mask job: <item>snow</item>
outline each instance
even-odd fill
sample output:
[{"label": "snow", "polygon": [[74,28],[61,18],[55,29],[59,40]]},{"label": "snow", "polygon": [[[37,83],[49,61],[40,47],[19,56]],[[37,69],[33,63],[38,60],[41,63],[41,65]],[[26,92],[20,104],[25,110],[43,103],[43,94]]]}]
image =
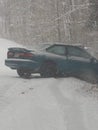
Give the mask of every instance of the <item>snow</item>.
[{"label": "snow", "polygon": [[72,78],[40,78],[40,77],[36,75],[32,75],[32,79],[25,79],[19,78],[15,71],[11,70],[4,66],[4,59],[6,58],[7,48],[15,46],[19,46],[18,44],[11,42],[7,40],[1,39],[0,42],[0,51],[2,55],[1,54],[0,61],[1,62],[0,69],[0,103],[0,130],[98,130],[98,89],[97,85],[93,85],[84,81],[77,79],[70,77]]}]

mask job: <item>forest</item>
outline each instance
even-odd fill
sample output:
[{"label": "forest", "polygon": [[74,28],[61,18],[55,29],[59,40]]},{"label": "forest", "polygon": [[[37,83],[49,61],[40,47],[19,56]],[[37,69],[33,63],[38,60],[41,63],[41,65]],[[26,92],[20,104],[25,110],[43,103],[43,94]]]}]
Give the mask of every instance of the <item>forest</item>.
[{"label": "forest", "polygon": [[98,28],[98,1],[96,0],[46,0],[0,0],[0,37],[2,38],[6,38],[12,40],[21,44],[25,44],[32,45],[33,43],[48,42],[61,42],[70,44],[79,43],[85,44],[90,46],[95,45],[97,44],[98,38],[97,40]]}]

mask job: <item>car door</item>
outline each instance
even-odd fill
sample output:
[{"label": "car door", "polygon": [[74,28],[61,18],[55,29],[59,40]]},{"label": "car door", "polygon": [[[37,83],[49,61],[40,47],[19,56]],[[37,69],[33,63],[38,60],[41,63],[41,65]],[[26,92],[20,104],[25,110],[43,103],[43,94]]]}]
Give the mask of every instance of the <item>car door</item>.
[{"label": "car door", "polygon": [[79,47],[73,46],[67,46],[67,50],[68,64],[68,70],[71,75],[79,75],[87,70],[91,70],[92,69],[91,60],[91,56],[88,52],[87,53],[85,49]]},{"label": "car door", "polygon": [[57,66],[60,73],[63,73],[67,71],[68,69],[67,55],[66,46],[64,45],[56,45],[58,44],[54,45],[48,48],[46,51],[49,53],[55,54],[56,55],[50,58],[53,59],[55,62]]}]

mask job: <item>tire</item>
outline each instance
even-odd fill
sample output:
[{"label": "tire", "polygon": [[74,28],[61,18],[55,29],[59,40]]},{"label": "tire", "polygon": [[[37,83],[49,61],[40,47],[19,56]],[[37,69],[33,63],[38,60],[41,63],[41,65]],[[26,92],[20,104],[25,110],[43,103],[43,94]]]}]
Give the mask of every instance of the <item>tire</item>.
[{"label": "tire", "polygon": [[17,69],[17,73],[20,77],[25,78],[29,78],[31,76],[31,72],[29,70],[21,69]]},{"label": "tire", "polygon": [[57,73],[57,68],[55,63],[49,62],[47,62],[43,64],[40,69],[40,73],[41,77],[47,78],[48,77],[56,77]]}]

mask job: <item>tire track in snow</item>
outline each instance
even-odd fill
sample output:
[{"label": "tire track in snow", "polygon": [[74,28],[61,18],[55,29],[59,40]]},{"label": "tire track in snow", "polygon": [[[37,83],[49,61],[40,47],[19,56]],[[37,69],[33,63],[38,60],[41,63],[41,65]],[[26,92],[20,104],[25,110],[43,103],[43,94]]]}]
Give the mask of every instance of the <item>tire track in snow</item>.
[{"label": "tire track in snow", "polygon": [[65,96],[63,96],[62,92],[61,92],[59,87],[61,86],[63,81],[65,82],[65,80],[61,79],[56,79],[49,87],[51,91],[55,97],[57,101],[61,111],[62,111],[62,115],[64,119],[66,126],[67,126],[67,130],[87,130],[84,122],[83,115],[80,104],[74,99],[70,100],[70,98],[69,100],[67,96],[65,99]]},{"label": "tire track in snow", "polygon": [[[33,89],[34,88],[38,87],[37,88],[41,86],[41,82],[42,83],[44,82],[44,78],[42,81],[42,78],[40,83],[40,79],[35,79],[35,77],[33,81],[33,79],[25,79],[14,77],[5,76],[1,76],[0,80],[2,83],[0,86],[0,112],[6,107],[12,103],[10,102],[13,102],[17,97],[18,99],[20,95],[21,97],[21,95],[29,93],[30,90],[31,92]],[[38,80],[39,82],[36,81]]]},{"label": "tire track in snow", "polygon": [[11,104],[11,103],[15,98],[16,95],[18,98],[19,93],[16,93],[20,91],[15,91],[19,89],[20,90],[21,85],[26,83],[24,81],[24,80],[16,78],[12,78],[14,79],[4,76],[6,77],[2,77],[5,79],[1,79],[0,80],[2,80],[2,84],[0,86],[0,112],[6,107]]}]

